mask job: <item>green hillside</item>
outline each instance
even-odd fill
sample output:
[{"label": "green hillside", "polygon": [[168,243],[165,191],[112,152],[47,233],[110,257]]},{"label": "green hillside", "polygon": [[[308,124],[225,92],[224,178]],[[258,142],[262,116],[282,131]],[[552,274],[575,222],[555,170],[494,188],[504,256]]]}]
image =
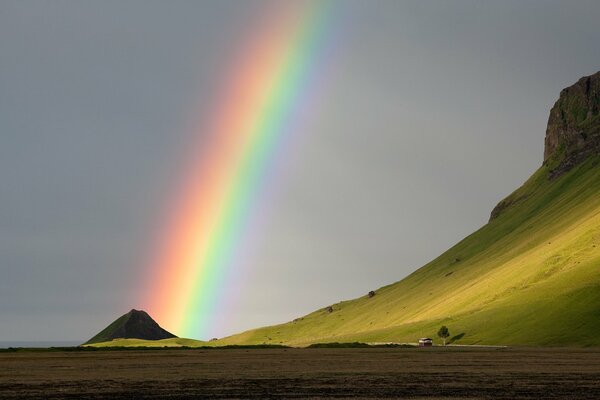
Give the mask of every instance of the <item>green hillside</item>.
[{"label": "green hillside", "polygon": [[447,325],[452,335],[451,342],[465,344],[580,345],[600,345],[600,155],[599,111],[600,95],[600,72],[564,90],[551,111],[547,133],[544,165],[521,187],[501,202],[494,210],[490,222],[431,262],[400,281],[376,290],[374,297],[367,296],[331,305],[288,323],[249,331],[219,340],[216,344],[255,344],[259,343],[301,345],[317,342],[383,341],[412,342],[423,336],[433,337],[442,324]]}]

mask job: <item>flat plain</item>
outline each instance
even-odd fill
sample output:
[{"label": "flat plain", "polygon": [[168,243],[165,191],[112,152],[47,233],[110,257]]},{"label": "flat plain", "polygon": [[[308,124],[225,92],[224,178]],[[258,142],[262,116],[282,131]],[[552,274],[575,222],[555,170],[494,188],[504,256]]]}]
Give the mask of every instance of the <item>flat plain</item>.
[{"label": "flat plain", "polygon": [[87,398],[95,399],[114,398],[337,398],[508,398],[600,398],[600,348],[555,349],[541,348],[448,348],[423,349],[389,348],[303,349],[295,348],[273,349],[174,349],[109,351],[21,351],[0,353],[0,399],[25,398],[56,399]]}]

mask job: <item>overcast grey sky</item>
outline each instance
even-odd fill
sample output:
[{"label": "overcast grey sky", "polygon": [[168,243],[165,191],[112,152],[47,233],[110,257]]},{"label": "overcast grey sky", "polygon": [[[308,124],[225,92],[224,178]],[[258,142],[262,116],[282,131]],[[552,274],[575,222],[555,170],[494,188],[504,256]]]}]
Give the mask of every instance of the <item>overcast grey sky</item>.
[{"label": "overcast grey sky", "polygon": [[[211,336],[221,336],[253,327],[286,321],[340,300],[352,298],[402,278],[486,223],[493,205],[523,182],[541,163],[547,114],[562,88],[600,69],[600,1],[355,1],[337,1],[333,11],[344,14],[339,36],[318,111],[312,114],[306,131],[284,164],[261,237],[232,304],[227,323]],[[138,295],[149,247],[173,182],[180,173],[178,161],[191,136],[185,125],[193,104],[201,108],[212,104],[216,82],[231,53],[253,22],[270,4],[263,1],[2,1],[0,12],[0,340],[85,340],[136,304],[127,303]]]}]

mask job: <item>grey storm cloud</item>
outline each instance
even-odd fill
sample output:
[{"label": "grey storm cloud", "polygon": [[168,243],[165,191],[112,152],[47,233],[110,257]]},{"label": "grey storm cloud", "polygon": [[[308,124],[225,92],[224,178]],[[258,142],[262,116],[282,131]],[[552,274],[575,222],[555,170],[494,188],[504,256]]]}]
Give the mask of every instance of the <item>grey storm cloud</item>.
[{"label": "grey storm cloud", "polygon": [[[600,4],[596,1],[348,1],[335,2],[334,8],[345,15],[322,97],[305,133],[288,154],[262,230],[224,325],[212,334],[219,336],[258,326],[286,321],[337,301],[363,295],[370,290],[399,280],[487,222],[492,206],[517,187],[541,164],[547,113],[562,88],[600,69]],[[97,1],[4,1],[0,2],[0,340],[83,340],[134,305],[122,307],[136,296],[163,210],[181,168],[181,155],[191,138],[186,126],[192,104],[207,110],[230,52],[244,40],[248,27],[271,3],[264,1]]]}]

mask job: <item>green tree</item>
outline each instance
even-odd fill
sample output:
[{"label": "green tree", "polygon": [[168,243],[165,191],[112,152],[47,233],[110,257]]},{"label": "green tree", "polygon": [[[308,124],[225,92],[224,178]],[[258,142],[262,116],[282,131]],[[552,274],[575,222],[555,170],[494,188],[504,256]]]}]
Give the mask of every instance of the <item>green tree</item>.
[{"label": "green tree", "polygon": [[443,345],[445,346],[446,344],[446,340],[450,335],[450,333],[447,327],[444,324],[439,330],[437,334],[443,341]]}]

